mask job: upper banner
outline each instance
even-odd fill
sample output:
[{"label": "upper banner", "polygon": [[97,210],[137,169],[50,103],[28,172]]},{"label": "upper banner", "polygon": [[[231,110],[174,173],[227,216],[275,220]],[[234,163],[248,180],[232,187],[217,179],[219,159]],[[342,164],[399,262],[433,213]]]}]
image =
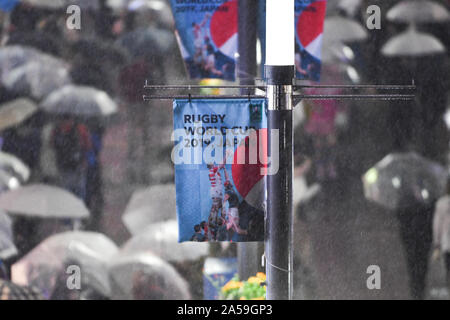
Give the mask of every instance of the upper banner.
[{"label": "upper banner", "polygon": [[179,241],[264,241],[265,176],[268,165],[267,148],[267,124],[265,99],[246,99],[226,100],[210,99],[208,100],[174,100],[174,136],[175,146],[172,156],[175,166],[176,198],[179,227]]},{"label": "upper banner", "polygon": [[3,11],[8,12],[12,11],[19,2],[19,0],[0,0],[0,10]]},{"label": "upper banner", "polygon": [[233,81],[235,80],[236,57],[238,48],[238,5],[237,0],[205,0],[199,1],[171,0],[171,5],[175,20],[177,33],[177,37],[182,56],[185,62],[190,78],[195,79],[216,78]]},{"label": "upper banner", "polygon": [[[300,79],[320,81],[321,57],[321,50],[324,22],[326,11],[326,0],[295,0],[295,54],[296,78]],[[259,1],[260,5],[259,9],[260,13],[259,18],[260,24],[259,28],[260,32],[260,39],[262,46],[262,55],[263,59],[262,66],[264,65],[265,57],[265,30],[266,26],[265,9],[265,1]]]}]

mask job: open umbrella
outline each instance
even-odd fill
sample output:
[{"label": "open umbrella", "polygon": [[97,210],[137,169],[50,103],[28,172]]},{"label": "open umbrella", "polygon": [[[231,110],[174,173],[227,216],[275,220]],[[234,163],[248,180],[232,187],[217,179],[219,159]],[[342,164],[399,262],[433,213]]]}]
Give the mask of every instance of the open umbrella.
[{"label": "open umbrella", "polygon": [[128,204],[122,217],[123,222],[129,231],[133,234],[137,234],[144,231],[145,227],[153,223],[174,219],[176,216],[176,211],[175,188],[174,184],[169,184],[165,185],[158,185],[143,189],[134,192]]},{"label": "open umbrella", "polygon": [[6,171],[5,170],[0,168],[0,194],[1,194],[8,191],[18,189],[21,185],[21,181],[15,176],[11,173]]},{"label": "open umbrella", "polygon": [[436,200],[444,194],[447,180],[447,172],[444,167],[413,152],[406,153],[393,153],[388,155],[365,173],[362,178],[364,189],[364,193],[366,198],[390,209],[397,209],[415,203],[429,204]]},{"label": "open umbrella", "polygon": [[38,110],[37,106],[34,102],[27,98],[20,98],[0,105],[0,131],[12,127],[17,126],[30,117]]},{"label": "open umbrella", "polygon": [[10,258],[18,253],[17,249],[13,241],[12,222],[9,216],[7,216],[4,212],[0,211],[0,260],[5,260]]},{"label": "open umbrella", "polygon": [[178,243],[178,224],[176,220],[168,220],[168,221],[152,224],[146,227],[144,231],[134,236],[123,245],[122,250],[127,253],[148,251],[169,262],[180,262],[184,261],[195,260],[203,256],[208,255],[208,243],[190,242]]},{"label": "open umbrella", "polygon": [[119,254],[110,261],[108,269],[112,294],[112,299],[125,300],[185,300],[190,299],[190,295],[187,282],[181,276],[171,265],[158,257],[149,253],[139,253],[137,254]]},{"label": "open umbrella", "polygon": [[30,170],[27,165],[26,165],[18,158],[11,154],[3,152],[0,151],[0,170],[3,171],[13,174],[13,176],[17,176],[19,177],[21,181],[25,182],[29,180],[30,174]]},{"label": "open umbrella", "polygon": [[37,289],[30,287],[25,287],[17,285],[11,282],[0,279],[0,300],[44,300],[44,297],[39,293]]},{"label": "open umbrella", "polygon": [[42,52],[31,47],[20,45],[8,45],[0,48],[0,80],[3,79],[3,76],[9,74],[13,70],[27,63],[32,62],[38,62],[44,65],[50,65],[59,68],[63,67],[67,67],[67,64],[62,60],[51,55]]},{"label": "open umbrella", "polygon": [[353,50],[348,46],[340,42],[333,41],[328,43],[323,43],[321,55],[321,59],[322,63],[349,63],[353,62],[355,58],[355,54]]},{"label": "open umbrella", "polygon": [[[109,297],[111,294],[108,277],[107,266],[110,259],[118,252],[118,248],[111,240],[101,233],[80,231],[69,231],[50,236],[42,242],[20,260],[12,266],[12,280],[16,283],[23,285],[31,285],[37,288],[47,297],[62,298],[62,296],[55,297],[60,293],[65,294],[58,290],[68,291],[66,284],[66,280],[68,276],[66,272],[68,267],[75,266],[80,269],[81,283],[81,290],[85,292],[91,289],[105,297]],[[63,275],[64,283],[59,283],[59,276]]]},{"label": "open umbrella", "polygon": [[347,13],[347,15],[352,16],[352,17],[357,15],[360,10],[362,5],[363,5],[363,1],[361,0],[340,0],[337,5],[338,9],[343,11]]},{"label": "open umbrella", "polygon": [[18,189],[6,192],[0,195],[0,208],[12,215],[26,216],[43,218],[76,219],[83,219],[89,217],[89,212],[82,200],[66,190],[56,187],[43,184],[31,184]]},{"label": "open umbrella", "polygon": [[22,1],[30,4],[36,7],[51,9],[64,9],[71,5],[77,5],[84,9],[88,9],[97,10],[100,8],[98,0],[22,0]]},{"label": "open umbrella", "polygon": [[166,30],[154,27],[141,27],[127,33],[120,37],[115,43],[127,50],[132,57],[144,57],[148,58],[157,57],[162,57],[170,52],[175,47],[176,41],[175,36],[170,32]]},{"label": "open umbrella", "polygon": [[386,16],[388,20],[395,22],[406,23],[435,23],[446,22],[450,20],[450,15],[445,6],[433,1],[427,0],[408,0],[399,2],[388,11]]},{"label": "open umbrella", "polygon": [[383,55],[390,57],[402,56],[407,57],[419,57],[428,55],[439,54],[446,52],[445,46],[435,37],[429,34],[417,31],[413,25],[408,30],[393,37],[382,47],[381,51]]},{"label": "open umbrella", "polygon": [[3,75],[2,82],[5,87],[11,91],[21,95],[28,95],[38,100],[42,99],[53,91],[67,84],[71,83],[69,72],[67,68],[44,64],[39,61],[32,61],[14,69],[8,75]]},{"label": "open umbrella", "polygon": [[325,19],[324,24],[324,42],[329,43],[333,41],[336,42],[348,42],[363,41],[368,38],[368,33],[366,29],[360,24],[356,21],[348,18],[337,16],[333,16]]},{"label": "open umbrella", "polygon": [[95,117],[108,116],[116,113],[118,109],[117,105],[111,97],[105,92],[91,87],[71,85],[67,85],[51,93],[40,105],[43,110],[54,115],[66,115],[64,114],[83,117]]}]

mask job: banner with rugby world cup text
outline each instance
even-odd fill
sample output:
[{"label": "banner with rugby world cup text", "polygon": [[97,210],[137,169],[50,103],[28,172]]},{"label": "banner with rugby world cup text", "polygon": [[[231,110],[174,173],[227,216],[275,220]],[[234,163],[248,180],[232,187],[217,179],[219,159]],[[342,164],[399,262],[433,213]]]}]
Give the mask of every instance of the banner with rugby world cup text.
[{"label": "banner with rugby world cup text", "polygon": [[[326,0],[295,0],[295,55],[296,77],[298,79],[320,81],[321,61],[321,52],[324,23],[326,12]],[[259,1],[259,36],[262,48],[262,68],[264,65],[265,57],[266,17],[265,15],[266,5],[265,1]]]},{"label": "banner with rugby world cup text", "polygon": [[176,27],[176,35],[181,52],[188,74],[191,79],[209,79],[213,78],[234,81],[235,77],[236,59],[238,47],[238,5],[237,0],[171,0],[171,5]]},{"label": "banner with rugby world cup text", "polygon": [[234,242],[257,241],[264,241],[264,211],[266,199],[265,186],[265,178],[270,162],[267,152],[267,120],[265,99],[214,99],[194,100],[175,100],[173,104],[174,126],[172,159],[175,165],[176,199],[179,228],[179,241],[230,241]]}]

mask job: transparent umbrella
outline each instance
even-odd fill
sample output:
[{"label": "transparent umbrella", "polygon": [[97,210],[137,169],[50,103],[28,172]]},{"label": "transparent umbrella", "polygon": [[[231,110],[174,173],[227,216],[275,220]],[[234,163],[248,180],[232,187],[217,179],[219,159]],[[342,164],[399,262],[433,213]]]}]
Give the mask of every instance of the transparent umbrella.
[{"label": "transparent umbrella", "polygon": [[13,70],[30,62],[38,62],[42,64],[49,65],[58,68],[67,67],[67,63],[60,59],[48,54],[42,52],[33,48],[21,45],[8,45],[0,48],[0,80],[5,75],[9,74]]},{"label": "transparent umbrella", "polygon": [[91,87],[72,85],[67,85],[51,93],[40,105],[43,110],[54,115],[64,115],[64,114],[83,117],[99,117],[112,115],[117,112],[118,108],[116,102],[105,92]]},{"label": "transparent umbrella", "polygon": [[26,96],[30,96],[37,100],[41,100],[42,99],[53,91],[67,84],[71,83],[71,79],[69,74],[69,70],[65,67],[45,64],[39,61],[31,61],[12,70],[7,74],[3,74],[2,81],[3,85],[8,89],[20,95]]},{"label": "transparent umbrella", "polygon": [[137,252],[144,252],[148,251],[169,262],[178,262],[194,260],[204,256],[208,255],[208,243],[190,242],[178,243],[178,222],[175,220],[169,220],[167,221],[161,222],[149,225],[140,233],[134,236],[125,243],[122,248],[123,251],[128,253]]},{"label": "transparent umbrella", "polygon": [[422,204],[429,204],[441,197],[445,192],[448,173],[444,167],[413,152],[406,153],[393,153],[388,155],[365,173],[362,178],[365,197],[372,201],[390,209],[398,209],[415,203]]},{"label": "transparent umbrella", "polygon": [[190,299],[190,294],[186,280],[168,263],[156,256],[149,253],[139,253],[135,254],[119,254],[110,261],[108,269],[112,294],[112,299],[125,300],[185,300]]},{"label": "transparent umbrella", "polygon": [[166,30],[149,26],[151,27],[142,27],[125,34],[118,39],[116,44],[127,50],[132,57],[161,57],[166,54],[169,54],[175,46],[176,42],[175,36],[170,32]]},{"label": "transparent umbrella", "polygon": [[122,217],[123,222],[127,228],[133,235],[138,234],[144,231],[145,227],[151,224],[176,218],[176,211],[175,188],[175,184],[168,184],[166,185],[158,185],[143,189],[134,192],[128,204]]},{"label": "transparent umbrella", "polygon": [[323,43],[321,58],[322,63],[352,63],[355,58],[355,54],[353,50],[348,46],[340,42],[332,41],[328,43]]},{"label": "transparent umbrella", "polygon": [[90,9],[97,10],[100,8],[98,0],[22,0],[22,1],[30,4],[36,7],[39,7],[51,9],[55,9],[66,8],[71,5],[77,5],[84,9]]},{"label": "transparent umbrella", "polygon": [[37,106],[34,102],[27,98],[20,98],[0,105],[0,131],[12,127],[17,126],[30,117],[38,110]]},{"label": "transparent umbrella", "polygon": [[368,35],[367,31],[361,24],[356,21],[349,18],[342,17],[338,16],[333,16],[325,19],[324,26],[324,42],[327,43],[334,41],[343,42],[348,42],[363,41],[367,39]]},{"label": "transparent umbrella", "polygon": [[[71,273],[79,270],[81,278],[80,283],[80,290],[86,292],[93,290],[102,296],[106,297],[110,297],[111,293],[107,271],[107,265],[110,260],[118,251],[118,249],[114,242],[101,233],[81,231],[69,231],[50,236],[37,246],[24,257],[12,266],[12,280],[16,283],[22,285],[30,285],[36,287],[48,298],[59,299],[63,298],[70,291],[67,287],[67,280]],[[65,280],[61,283],[61,279]]]},{"label": "transparent umbrella", "polygon": [[21,182],[19,178],[14,175],[13,173],[9,172],[4,169],[0,168],[0,194],[7,192],[11,190],[15,190],[21,186]]},{"label": "transparent umbrella", "polygon": [[44,218],[73,219],[77,220],[89,217],[89,212],[82,200],[66,190],[56,187],[43,184],[32,184],[13,190],[4,193],[0,195],[0,208],[12,215],[26,216],[33,217]]},{"label": "transparent umbrella", "polygon": [[0,170],[13,174],[15,176],[19,177],[21,181],[25,182],[29,180],[30,174],[30,170],[27,165],[26,165],[18,158],[11,154],[3,152],[0,151]]},{"label": "transparent umbrella", "polygon": [[445,53],[447,48],[435,37],[429,34],[417,31],[414,26],[410,26],[407,31],[393,37],[382,47],[381,51],[384,56],[393,57],[399,56],[410,57],[419,57],[429,55]]},{"label": "transparent umbrella", "polygon": [[8,215],[2,211],[0,211],[0,260],[5,260],[14,256],[18,253],[17,249],[13,241],[12,221]]},{"label": "transparent umbrella", "polygon": [[20,286],[12,282],[3,280],[0,279],[0,300],[43,300],[44,298],[37,289],[32,287]]},{"label": "transparent umbrella", "polygon": [[409,0],[399,2],[388,11],[386,16],[388,20],[395,22],[406,23],[435,23],[446,22],[450,20],[450,15],[445,6],[434,1],[426,0]]}]

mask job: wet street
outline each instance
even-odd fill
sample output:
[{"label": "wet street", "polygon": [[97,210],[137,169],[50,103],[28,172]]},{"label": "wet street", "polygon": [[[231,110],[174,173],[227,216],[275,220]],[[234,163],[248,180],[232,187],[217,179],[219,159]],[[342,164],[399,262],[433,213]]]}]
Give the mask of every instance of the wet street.
[{"label": "wet street", "polygon": [[[306,209],[306,217],[296,218],[295,233],[295,246],[297,262],[301,260],[305,266],[296,276],[296,299],[410,299],[404,251],[400,240],[397,221],[394,216],[376,206],[369,203],[363,198],[362,187],[355,180],[352,190],[346,190],[345,194],[334,199],[330,198],[323,200],[323,195]],[[444,280],[443,268],[436,262],[431,262],[428,277],[427,293],[443,286]],[[366,283],[371,274],[367,274],[367,268],[372,265],[379,266],[381,275],[381,289],[368,290]],[[427,294],[428,298],[439,298],[434,294]],[[300,269],[297,264],[296,270]]]}]

